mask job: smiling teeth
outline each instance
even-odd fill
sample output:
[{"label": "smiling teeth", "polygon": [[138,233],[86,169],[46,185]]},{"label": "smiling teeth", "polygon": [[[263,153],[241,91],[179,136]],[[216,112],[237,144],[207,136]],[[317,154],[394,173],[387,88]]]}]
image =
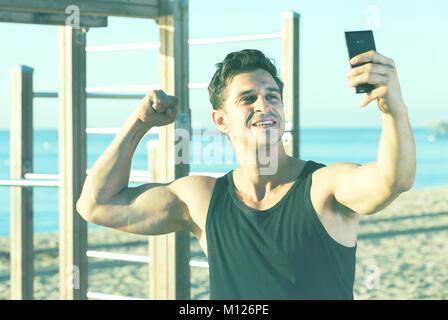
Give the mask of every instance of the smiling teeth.
[{"label": "smiling teeth", "polygon": [[266,125],[271,125],[275,123],[271,121],[264,121],[266,122],[261,122],[254,124],[255,126]]}]

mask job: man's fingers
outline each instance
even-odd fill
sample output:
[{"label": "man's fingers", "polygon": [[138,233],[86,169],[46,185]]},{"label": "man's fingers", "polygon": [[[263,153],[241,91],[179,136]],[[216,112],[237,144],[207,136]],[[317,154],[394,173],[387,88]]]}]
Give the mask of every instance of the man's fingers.
[{"label": "man's fingers", "polygon": [[177,97],[169,95],[165,95],[165,100],[164,98],[163,102],[167,107],[171,107],[176,106],[178,101]]},{"label": "man's fingers", "polygon": [[168,108],[173,107],[177,104],[178,100],[175,96],[171,96],[166,94],[164,91],[160,90],[154,90],[152,93],[152,108],[158,112],[165,112]]},{"label": "man's fingers", "polygon": [[366,83],[373,84],[387,84],[389,77],[386,75],[375,73],[364,73],[359,75],[352,78],[347,84],[350,87],[354,87],[360,84]]},{"label": "man's fingers", "polygon": [[372,62],[380,64],[388,65],[394,67],[395,65],[394,61],[393,60],[388,58],[373,50],[370,50],[370,51],[360,54],[354,57],[350,60],[351,65],[355,65],[367,62]]},{"label": "man's fingers", "polygon": [[[360,84],[367,83],[375,85],[375,89],[365,95],[364,99],[359,103],[359,107],[365,107],[373,100],[377,100],[379,108],[384,112],[388,112],[389,106],[395,103],[401,104],[401,94],[396,72],[395,64],[393,60],[386,57],[373,50],[355,56],[350,61],[350,63],[355,66],[347,74],[347,76],[350,80],[347,85],[351,87],[354,87]],[[391,101],[394,103],[389,103]]]},{"label": "man's fingers", "polygon": [[368,63],[361,66],[352,69],[347,72],[347,78],[352,78],[363,73],[371,73],[369,72],[376,73],[386,75],[390,74],[393,70],[392,66],[382,64],[372,63]]},{"label": "man's fingers", "polygon": [[387,90],[388,89],[384,86],[379,86],[370,92],[366,94],[363,100],[359,103],[359,107],[362,108],[368,105],[371,101],[376,99],[384,95]]}]

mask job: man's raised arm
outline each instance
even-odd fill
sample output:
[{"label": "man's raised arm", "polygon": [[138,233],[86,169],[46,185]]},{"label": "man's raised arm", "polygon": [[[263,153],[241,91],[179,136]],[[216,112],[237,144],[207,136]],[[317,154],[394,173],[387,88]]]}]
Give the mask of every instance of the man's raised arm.
[{"label": "man's raised arm", "polygon": [[85,181],[80,198],[77,203],[77,209],[81,216],[88,222],[129,232],[144,234],[158,234],[171,232],[187,228],[189,223],[188,210],[177,195],[176,182],[170,184],[150,183],[133,188],[128,188],[132,158],[138,144],[147,131],[153,127],[166,125],[175,121],[177,99],[173,96],[168,96],[162,91],[151,91],[141,102],[136,110],[127,120],[112,142],[95,163]]},{"label": "man's raised arm", "polygon": [[407,108],[403,101],[394,61],[374,51],[370,51],[353,58],[351,64],[367,63],[359,67],[351,69],[347,75],[350,80],[348,85],[353,87],[362,83],[376,84],[376,88],[371,92],[367,94],[359,106],[364,107],[371,101],[376,100],[379,108],[382,113],[382,131],[378,151],[378,156],[376,161],[361,166],[354,164],[342,163],[332,166],[333,186],[333,193],[337,201],[355,212],[362,214],[370,214],[382,210],[403,192],[409,190],[413,185],[416,172],[416,148],[412,131],[409,121]]}]

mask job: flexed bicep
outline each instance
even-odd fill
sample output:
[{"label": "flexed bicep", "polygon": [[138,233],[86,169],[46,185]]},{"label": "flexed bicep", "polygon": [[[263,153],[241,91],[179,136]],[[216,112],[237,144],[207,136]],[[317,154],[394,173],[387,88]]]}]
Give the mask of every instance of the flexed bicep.
[{"label": "flexed bicep", "polygon": [[173,232],[188,228],[189,222],[188,208],[170,189],[169,184],[153,183],[148,183],[137,187],[127,188],[122,191],[106,203],[99,204],[93,209],[89,222],[99,225],[116,229],[122,231],[138,234],[147,235],[159,235]]}]

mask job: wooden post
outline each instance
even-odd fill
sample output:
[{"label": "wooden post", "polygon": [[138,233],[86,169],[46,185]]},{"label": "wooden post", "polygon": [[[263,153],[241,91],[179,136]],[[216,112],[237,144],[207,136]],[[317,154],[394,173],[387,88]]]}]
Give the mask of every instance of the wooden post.
[{"label": "wooden post", "polygon": [[291,129],[290,133],[286,132],[283,139],[290,140],[285,143],[285,151],[291,156],[299,159],[299,130],[300,126],[299,107],[299,52],[299,29],[300,15],[295,12],[289,11],[282,13],[282,79],[285,85],[283,92],[284,107],[287,124],[286,129]]},{"label": "wooden post", "polygon": [[[33,278],[34,274],[33,261],[33,189],[24,187],[11,187],[11,201],[10,258],[11,274],[10,272],[11,286],[11,299],[23,299],[28,300],[33,299]],[[12,82],[11,103],[10,155],[10,175],[11,179],[23,179],[25,174],[32,172],[33,148],[33,86],[32,82],[33,74],[33,69],[26,66],[16,66],[11,69]]]},{"label": "wooden post", "polygon": [[59,168],[61,184],[59,191],[59,248],[60,298],[69,300],[76,299],[87,299],[87,223],[76,211],[76,202],[79,198],[86,175],[86,55],[85,51],[86,41],[86,29],[75,29],[71,27],[59,27],[59,154]]},{"label": "wooden post", "polygon": [[[188,139],[188,143],[181,143],[189,146],[189,140],[191,131],[188,84],[189,80],[188,49],[188,0],[160,0],[159,5],[160,18],[158,20],[160,31],[160,68],[159,79],[161,87],[167,94],[174,95],[178,98],[178,115],[174,124],[162,127],[159,138],[160,144],[160,156],[155,160],[164,166],[154,171],[155,182],[169,182],[189,174],[189,147],[175,152],[175,142],[179,142],[179,138]],[[152,259],[150,266],[150,299],[190,299],[190,235],[187,230],[160,236],[152,236],[149,240],[149,252]],[[180,159],[188,159],[182,163],[176,160]],[[155,157],[155,153],[148,156]]]}]

